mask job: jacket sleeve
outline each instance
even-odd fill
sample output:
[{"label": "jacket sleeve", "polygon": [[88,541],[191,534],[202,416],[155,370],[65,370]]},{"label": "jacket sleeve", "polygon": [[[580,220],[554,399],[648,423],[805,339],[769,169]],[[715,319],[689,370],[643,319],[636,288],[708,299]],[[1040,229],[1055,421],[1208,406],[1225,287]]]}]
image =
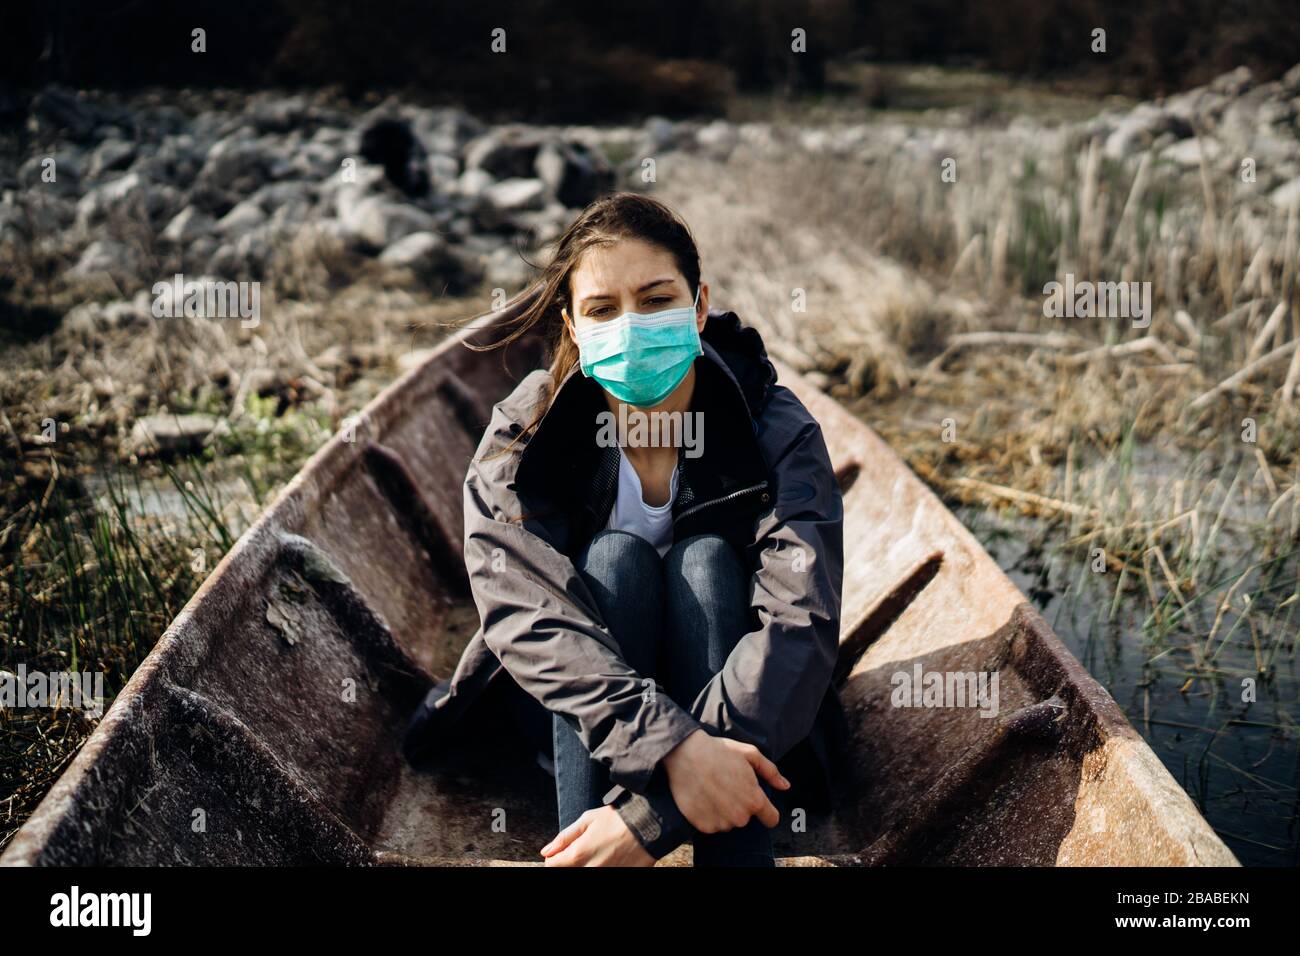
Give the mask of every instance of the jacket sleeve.
[{"label": "jacket sleeve", "polygon": [[[689,711],[709,732],[751,744],[776,762],[809,734],[832,676],[838,654],[843,566],[843,500],[819,424],[788,389],[781,388],[771,401],[778,404],[771,419],[794,431],[793,435],[760,434],[761,443],[781,448],[771,466],[778,487],[775,506],[761,518],[757,532],[761,559],[752,581],[751,598],[760,626],[740,639],[722,668],[700,692]],[[605,796],[651,854],[659,858],[692,834],[692,829],[673,801],[665,781],[657,780],[641,794],[616,786]]]},{"label": "jacket sleeve", "polygon": [[659,686],[636,672],[622,659],[586,585],[567,556],[553,545],[543,522],[515,520],[524,510],[513,489],[517,452],[482,460],[500,449],[518,427],[498,408],[464,482],[464,552],[472,594],[480,616],[485,642],[521,688],[572,725],[591,755],[610,771],[611,780],[634,791],[645,790],[660,760],[700,725]]}]

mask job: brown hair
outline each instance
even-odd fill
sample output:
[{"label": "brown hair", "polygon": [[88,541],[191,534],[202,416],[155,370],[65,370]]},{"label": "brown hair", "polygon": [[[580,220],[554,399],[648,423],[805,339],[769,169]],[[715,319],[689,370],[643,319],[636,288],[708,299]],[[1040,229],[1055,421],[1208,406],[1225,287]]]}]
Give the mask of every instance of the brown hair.
[{"label": "brown hair", "polygon": [[[531,433],[543,418],[564,378],[579,361],[579,350],[567,333],[561,312],[562,308],[573,314],[570,277],[588,248],[625,239],[638,239],[660,247],[672,255],[693,296],[698,288],[701,267],[696,244],[687,224],[666,204],[645,195],[623,191],[607,195],[590,203],[555,242],[555,252],[535,283],[511,301],[515,304],[533,298],[512,321],[516,328],[506,337],[485,345],[466,344],[477,352],[503,347],[526,333],[539,322],[544,324],[551,381],[532,421],[497,455],[508,451],[522,437]],[[481,320],[492,313],[483,313],[470,321]]]}]

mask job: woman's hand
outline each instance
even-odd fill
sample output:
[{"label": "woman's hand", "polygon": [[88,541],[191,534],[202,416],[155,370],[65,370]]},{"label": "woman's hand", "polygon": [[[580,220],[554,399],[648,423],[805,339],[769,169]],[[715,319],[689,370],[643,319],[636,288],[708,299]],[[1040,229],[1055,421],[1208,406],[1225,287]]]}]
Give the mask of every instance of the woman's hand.
[{"label": "woman's hand", "polygon": [[694,732],[674,748],[663,760],[673,798],[682,814],[700,833],[713,833],[745,826],[755,815],[768,827],[776,826],[781,816],[759,784],[759,775],[777,789],[787,790],[791,785],[774,764],[754,746],[709,733],[702,729]]},{"label": "woman's hand", "polygon": [[623,821],[617,810],[608,805],[586,811],[539,852],[546,858],[545,866],[654,866],[656,861],[642,846]]}]

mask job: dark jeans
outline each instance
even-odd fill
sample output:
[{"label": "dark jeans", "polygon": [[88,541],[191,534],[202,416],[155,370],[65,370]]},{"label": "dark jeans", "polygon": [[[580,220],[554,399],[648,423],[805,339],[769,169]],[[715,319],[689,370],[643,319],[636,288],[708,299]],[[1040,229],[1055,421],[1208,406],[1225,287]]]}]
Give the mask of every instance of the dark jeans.
[{"label": "dark jeans", "polygon": [[[724,539],[715,535],[700,535],[675,543],[662,559],[655,548],[643,538],[625,531],[598,532],[576,565],[591,590],[604,620],[626,663],[645,678],[656,678],[673,700],[687,708],[722,665],[741,636],[748,630],[748,580],[740,557]],[[598,808],[612,784],[607,770],[592,758],[573,727],[558,714],[553,714],[554,765],[561,830],[589,809]],[[774,866],[771,832],[758,818],[752,818],[746,826],[714,834],[697,834],[693,841],[696,866]],[[777,808],[784,813],[779,791],[760,780],[762,787]]]}]

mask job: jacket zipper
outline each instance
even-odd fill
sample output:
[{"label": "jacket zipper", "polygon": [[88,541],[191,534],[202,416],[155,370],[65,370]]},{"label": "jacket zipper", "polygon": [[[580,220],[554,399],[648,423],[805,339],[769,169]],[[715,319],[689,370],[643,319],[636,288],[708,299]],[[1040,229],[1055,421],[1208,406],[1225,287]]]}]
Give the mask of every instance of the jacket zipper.
[{"label": "jacket zipper", "polygon": [[[675,518],[673,523],[674,527],[684,518],[705,507],[734,499],[744,494],[750,493],[766,487],[769,483],[765,480],[758,484],[732,492],[726,495],[704,502],[692,505]],[[763,500],[768,496],[764,495]]]}]

